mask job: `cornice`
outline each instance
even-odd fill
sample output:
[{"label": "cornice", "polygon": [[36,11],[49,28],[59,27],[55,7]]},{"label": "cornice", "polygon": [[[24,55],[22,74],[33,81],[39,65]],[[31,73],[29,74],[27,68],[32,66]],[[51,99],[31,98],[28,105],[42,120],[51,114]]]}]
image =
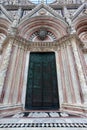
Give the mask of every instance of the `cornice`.
[{"label": "cornice", "polygon": [[[6,4],[8,5],[3,4],[6,9],[9,10],[18,10],[20,6],[22,6],[20,7],[24,10],[26,10],[30,9],[30,10],[37,6],[38,5],[34,4],[30,3],[31,4],[24,5],[20,4],[22,5],[18,4],[20,5],[17,4],[13,5],[12,4],[10,5]],[[64,5],[65,6],[66,5],[67,8],[72,9],[77,8],[82,4],[78,3],[80,4],[63,4],[64,3],[60,4],[57,2],[56,3],[46,4],[48,5],[54,9],[58,10],[56,9],[62,9]]]},{"label": "cornice", "polygon": [[80,5],[81,7],[81,4],[59,4],[58,2],[56,3],[48,5],[54,9],[63,9],[64,5],[65,6],[69,9],[76,9],[74,8],[78,9]]}]

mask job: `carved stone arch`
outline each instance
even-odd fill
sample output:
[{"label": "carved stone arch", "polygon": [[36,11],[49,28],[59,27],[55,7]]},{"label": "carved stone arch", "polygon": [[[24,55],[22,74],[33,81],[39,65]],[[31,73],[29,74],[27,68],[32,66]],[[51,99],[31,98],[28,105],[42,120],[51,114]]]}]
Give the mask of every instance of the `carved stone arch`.
[{"label": "carved stone arch", "polygon": [[83,16],[81,16],[75,20],[74,21],[75,28],[78,35],[82,42],[87,42],[87,18],[84,14]]},{"label": "carved stone arch", "polygon": [[3,42],[3,41],[7,35],[8,34],[8,30],[10,26],[11,22],[8,20],[4,18],[0,18],[0,43]]},{"label": "carved stone arch", "polygon": [[23,22],[19,24],[18,28],[20,36],[21,36],[26,39],[29,40],[29,39],[34,32],[39,30],[41,28],[46,28],[48,32],[49,30],[56,38],[56,40],[68,34],[67,31],[67,24],[66,24],[62,21],[60,19],[52,17],[53,16],[46,16],[40,17],[42,16],[37,16],[35,17],[31,17],[33,18],[28,19]]}]

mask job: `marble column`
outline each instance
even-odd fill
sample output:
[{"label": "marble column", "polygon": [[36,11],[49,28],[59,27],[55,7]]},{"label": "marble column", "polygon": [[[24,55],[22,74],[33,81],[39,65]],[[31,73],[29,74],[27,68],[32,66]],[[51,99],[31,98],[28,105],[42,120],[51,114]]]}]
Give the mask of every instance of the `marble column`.
[{"label": "marble column", "polygon": [[10,58],[11,51],[12,47],[12,40],[10,40],[7,46],[4,50],[5,51],[4,54],[3,60],[0,66],[0,95],[2,95],[2,91],[4,84],[5,79],[8,66]]},{"label": "marble column", "polygon": [[23,109],[25,109],[26,94],[27,84],[28,69],[29,63],[30,51],[28,51],[26,57],[25,72],[24,73],[24,81],[23,86],[22,99]]},{"label": "marble column", "polygon": [[59,51],[58,53],[59,50],[55,52],[56,58],[56,64],[57,74],[58,88],[58,93],[60,105],[60,109],[62,107],[63,99],[63,92],[62,85],[61,81],[62,83],[61,74],[59,60]]},{"label": "marble column", "polygon": [[87,106],[87,86],[84,75],[82,68],[81,61],[80,63],[80,58],[78,53],[76,40],[74,37],[72,40],[72,47],[75,59],[77,69],[78,75],[79,78],[82,91],[84,101],[84,105],[85,103]]},{"label": "marble column", "polygon": [[[5,91],[5,97],[4,97],[4,100],[3,100],[4,104],[8,104],[9,103],[9,98],[11,96],[11,93],[10,93],[12,90],[13,85],[11,85],[12,84],[12,80],[13,78],[16,78],[12,76],[14,75],[15,68],[16,66],[15,63],[16,63],[17,52],[18,53],[18,46],[15,47],[15,46],[12,47],[12,54],[11,54],[11,59],[10,59],[11,61],[10,62],[12,62],[10,63],[10,66],[9,66],[10,68],[7,68],[10,69],[8,70],[9,72],[7,76],[8,76],[7,78],[9,79],[7,79],[7,82],[5,82],[5,88],[6,88],[6,91]],[[9,70],[10,70],[10,71]],[[13,95],[13,94],[12,95]]]}]

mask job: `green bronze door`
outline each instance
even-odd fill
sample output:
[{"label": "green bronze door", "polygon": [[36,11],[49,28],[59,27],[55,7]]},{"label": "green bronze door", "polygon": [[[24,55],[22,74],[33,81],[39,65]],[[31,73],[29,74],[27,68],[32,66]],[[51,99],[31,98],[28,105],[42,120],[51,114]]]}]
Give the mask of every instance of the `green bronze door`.
[{"label": "green bronze door", "polygon": [[25,108],[28,109],[32,109],[32,110],[36,109],[40,110],[41,109],[58,109],[59,107],[58,91],[57,84],[57,77],[56,70],[55,53],[53,52],[48,52],[42,53],[32,52],[34,53],[30,53],[29,67],[28,74],[27,82],[26,99]]}]

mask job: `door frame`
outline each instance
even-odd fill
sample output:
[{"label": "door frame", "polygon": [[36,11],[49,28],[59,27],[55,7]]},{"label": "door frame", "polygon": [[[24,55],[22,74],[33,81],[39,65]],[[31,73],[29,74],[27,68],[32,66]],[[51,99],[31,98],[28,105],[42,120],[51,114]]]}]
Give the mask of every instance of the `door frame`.
[{"label": "door frame", "polygon": [[[60,99],[62,99],[60,98],[64,96],[63,95],[59,90],[58,76],[57,62],[57,56],[58,52],[53,50],[49,50],[51,49],[44,51],[36,50],[36,49],[32,51],[27,51],[26,60],[25,67],[24,80],[23,87],[22,98],[23,110],[25,110],[26,94],[27,84],[28,68],[30,55],[31,52],[54,52],[55,56],[56,67],[57,79],[57,85],[58,83],[57,87],[58,85],[58,89],[59,103],[59,109],[58,110],[62,109],[61,108],[62,103]],[[30,109],[30,111],[31,111],[31,110]],[[48,111],[49,111],[49,110],[48,109]]]}]

